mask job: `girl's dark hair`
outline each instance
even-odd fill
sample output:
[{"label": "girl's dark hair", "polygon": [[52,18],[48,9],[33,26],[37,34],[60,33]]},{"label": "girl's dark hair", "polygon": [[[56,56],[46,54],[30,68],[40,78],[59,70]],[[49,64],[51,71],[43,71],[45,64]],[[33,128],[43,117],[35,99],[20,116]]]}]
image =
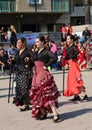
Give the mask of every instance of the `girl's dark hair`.
[{"label": "girl's dark hair", "polygon": [[19,37],[21,38],[18,38],[19,41],[20,39],[22,43],[26,45],[27,43],[25,38],[23,37]]},{"label": "girl's dark hair", "polygon": [[45,37],[43,36],[37,36],[39,37],[35,37],[37,38],[42,42],[45,44],[46,42],[45,41]]},{"label": "girl's dark hair", "polygon": [[48,41],[51,43],[56,43],[52,40]]}]

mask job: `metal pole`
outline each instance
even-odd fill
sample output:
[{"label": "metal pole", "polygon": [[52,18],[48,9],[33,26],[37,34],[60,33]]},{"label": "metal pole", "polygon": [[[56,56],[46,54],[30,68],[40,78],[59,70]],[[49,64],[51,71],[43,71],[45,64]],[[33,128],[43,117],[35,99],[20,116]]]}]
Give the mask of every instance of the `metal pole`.
[{"label": "metal pole", "polygon": [[64,96],[64,92],[65,82],[65,68],[63,66],[63,94]]},{"label": "metal pole", "polygon": [[37,0],[35,0],[35,22],[36,28],[36,32],[38,32],[38,22],[37,19],[38,21],[37,16]]},{"label": "metal pole", "polygon": [[10,73],[9,84],[8,97],[8,104],[10,101],[11,91],[10,93],[11,89],[11,80],[12,76],[11,78],[12,70],[12,65],[10,65]]},{"label": "metal pole", "polygon": [[14,83],[14,66],[13,64],[12,69],[13,76],[12,79],[13,77],[12,82],[12,95],[13,97],[13,93]]}]

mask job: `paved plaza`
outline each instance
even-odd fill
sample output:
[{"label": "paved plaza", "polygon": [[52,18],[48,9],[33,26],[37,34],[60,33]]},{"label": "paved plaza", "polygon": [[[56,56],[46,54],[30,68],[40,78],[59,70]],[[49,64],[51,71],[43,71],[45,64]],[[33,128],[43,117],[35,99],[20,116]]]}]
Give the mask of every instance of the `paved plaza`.
[{"label": "paved plaza", "polygon": [[[12,104],[12,97],[11,96],[10,103],[8,103],[8,92],[9,80],[9,76],[5,76],[5,77],[0,76],[0,130],[92,130],[92,72],[91,70],[89,71],[82,72],[83,77],[87,92],[87,93],[89,97],[89,101],[81,103],[79,102],[71,102],[69,99],[73,98],[71,97],[65,97],[62,95],[63,83],[62,76],[63,78],[62,72],[56,73],[58,74],[53,74],[55,78],[56,83],[61,94],[61,96],[59,99],[59,107],[58,111],[60,115],[61,121],[58,123],[53,123],[53,116],[52,114],[48,114],[48,118],[47,119],[42,121],[36,120],[31,117],[31,105],[29,111],[21,112],[20,112],[19,108]],[[67,72],[65,75],[66,78],[67,74]]]}]

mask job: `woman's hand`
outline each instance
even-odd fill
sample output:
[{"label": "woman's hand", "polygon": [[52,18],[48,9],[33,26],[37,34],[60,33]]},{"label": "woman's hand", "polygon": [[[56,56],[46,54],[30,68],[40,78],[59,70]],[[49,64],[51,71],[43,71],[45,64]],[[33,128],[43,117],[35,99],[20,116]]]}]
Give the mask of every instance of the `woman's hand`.
[{"label": "woman's hand", "polygon": [[47,70],[47,67],[46,66],[42,67],[46,70]]},{"label": "woman's hand", "polygon": [[24,61],[27,62],[29,62],[30,58],[29,57],[25,57]]},{"label": "woman's hand", "polygon": [[12,59],[9,59],[7,60],[8,64],[12,64]]}]

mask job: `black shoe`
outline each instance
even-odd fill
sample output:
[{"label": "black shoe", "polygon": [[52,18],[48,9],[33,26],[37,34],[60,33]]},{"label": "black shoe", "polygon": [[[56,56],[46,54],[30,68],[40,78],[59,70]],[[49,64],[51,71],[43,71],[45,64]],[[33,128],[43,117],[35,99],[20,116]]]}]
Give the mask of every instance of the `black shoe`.
[{"label": "black shoe", "polygon": [[20,108],[20,111],[23,111],[21,112],[29,110],[29,106],[27,106],[23,108]]},{"label": "black shoe", "polygon": [[47,113],[43,115],[42,115],[38,118],[35,119],[37,120],[43,120],[47,119]]},{"label": "black shoe", "polygon": [[[54,118],[53,121],[54,123],[58,123],[60,118],[59,119],[59,115],[54,115],[55,120]],[[55,119],[55,117],[56,117],[56,118]]]},{"label": "black shoe", "polygon": [[73,101],[80,101],[81,100],[79,96],[74,96],[74,98],[70,100]]},{"label": "black shoe", "polygon": [[41,115],[40,120],[45,120],[47,118],[47,114],[43,115]]},{"label": "black shoe", "polygon": [[79,100],[81,101],[79,102],[88,101],[88,96],[86,94],[83,98],[84,99]]}]

